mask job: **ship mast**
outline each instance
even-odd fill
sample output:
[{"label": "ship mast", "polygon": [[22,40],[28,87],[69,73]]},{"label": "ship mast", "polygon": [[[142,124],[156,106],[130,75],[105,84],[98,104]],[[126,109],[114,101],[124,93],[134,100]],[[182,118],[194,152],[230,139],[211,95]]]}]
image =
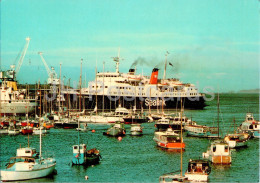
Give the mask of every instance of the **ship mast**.
[{"label": "ship mast", "polygon": [[111,57],[114,59],[112,60],[116,62],[116,73],[119,73],[119,69],[120,55],[120,48],[118,48],[118,56],[116,57]]},{"label": "ship mast", "polygon": [[170,52],[166,51],[165,58],[165,65],[164,70],[163,81],[165,84],[166,73],[167,61],[167,57],[169,53]]},{"label": "ship mast", "polygon": [[182,104],[183,106],[182,101],[182,97],[181,100],[181,112],[180,116],[181,120],[181,160],[180,167],[181,171],[180,169],[180,174],[182,177],[182,163],[183,159],[182,154],[183,150],[182,149],[183,138],[182,133],[182,118],[183,108]]}]

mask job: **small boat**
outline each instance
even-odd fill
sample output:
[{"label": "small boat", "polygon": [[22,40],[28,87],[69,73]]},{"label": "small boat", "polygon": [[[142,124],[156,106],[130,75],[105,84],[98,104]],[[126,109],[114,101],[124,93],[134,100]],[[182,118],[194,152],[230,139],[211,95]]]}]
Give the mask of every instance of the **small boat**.
[{"label": "small boat", "polygon": [[8,128],[6,127],[0,126],[0,135],[3,134],[8,134]]},{"label": "small boat", "polygon": [[88,131],[87,123],[86,123],[79,124],[79,127],[75,129],[78,131]]},{"label": "small boat", "polygon": [[252,113],[247,113],[246,115],[246,119],[240,126],[239,128],[238,126],[238,132],[247,133],[249,133],[252,137],[259,138],[260,138],[260,121],[256,121],[254,118]]},{"label": "small boat", "polygon": [[224,141],[227,142],[230,148],[237,148],[247,146],[247,141],[249,140],[250,136],[248,133],[236,133],[232,134],[228,134],[224,137]]},{"label": "small boat", "polygon": [[98,164],[101,158],[101,156],[98,150],[94,148],[90,150],[87,150],[86,148],[86,144],[82,144],[78,145],[74,145],[73,148],[73,153],[72,164],[75,165],[91,165]]},{"label": "small boat", "polygon": [[172,173],[168,173],[168,174],[163,175],[159,177],[159,183],[174,183],[185,182],[189,182],[187,177],[185,176],[184,176],[177,174]]},{"label": "small boat", "polygon": [[16,157],[11,157],[9,163],[7,163],[6,168],[1,170],[1,180],[4,181],[12,181],[25,180],[37,178],[45,177],[53,173],[55,168],[56,162],[54,158],[41,158],[37,152],[36,154],[36,149],[34,148],[29,147],[25,148],[21,148],[17,149],[17,153]]},{"label": "small boat", "polygon": [[107,131],[108,132],[104,132],[103,135],[113,136],[115,137],[120,136],[124,136],[126,132],[125,130],[124,123],[116,122],[115,124],[110,127]]},{"label": "small boat", "polygon": [[54,127],[58,128],[69,129],[77,128],[78,126],[78,122],[74,119],[69,118],[65,118],[63,119],[59,120],[61,121],[57,121],[54,123]]},{"label": "small boat", "polygon": [[[100,151],[95,148],[91,149],[92,150],[87,150],[87,148],[86,144],[80,144],[80,131],[78,130],[78,143],[77,145],[73,145],[73,153],[72,164],[75,165],[93,165],[99,163],[101,156],[99,152]],[[80,125],[79,120],[78,123],[78,128],[79,130]]]},{"label": "small boat", "polygon": [[38,153],[37,153],[35,148],[29,147],[29,143],[27,148],[21,148],[17,149],[17,152],[15,157],[10,158],[10,162],[6,164],[5,169],[2,169],[0,173],[2,182],[3,181],[13,181],[26,180],[44,177],[48,176],[54,173],[55,168],[56,164],[56,160],[55,159],[51,157],[47,157],[43,158],[41,154],[41,135],[40,136],[40,152]]},{"label": "small boat", "polygon": [[227,143],[223,141],[218,140],[213,142],[212,142],[210,147],[208,148],[207,152],[203,153],[202,154],[203,158],[206,158],[210,160],[214,164],[231,164],[231,152],[228,143]]},{"label": "small boat", "polygon": [[48,130],[44,127],[40,127],[36,128],[36,126],[33,130],[33,135],[47,134],[48,132]]},{"label": "small boat", "polygon": [[185,147],[185,143],[182,142],[182,140],[181,136],[177,133],[176,133],[170,128],[169,128],[165,131],[159,131],[154,133],[154,138],[153,138],[155,142],[156,142],[159,147],[161,147],[169,149],[184,149]]},{"label": "small boat", "polygon": [[143,130],[142,132],[143,127],[142,129],[141,124],[131,124],[131,128],[130,131],[132,136],[138,136],[143,135]]},{"label": "small boat", "polygon": [[11,135],[18,135],[20,132],[21,131],[13,126],[9,126],[8,130],[8,134]]},{"label": "small boat", "polygon": [[187,177],[189,181],[200,182],[206,182],[208,181],[208,177],[211,171],[210,162],[207,160],[201,159],[197,159],[195,160],[190,160],[188,164],[188,168],[186,172],[185,171],[185,176]]},{"label": "small boat", "polygon": [[167,128],[171,128],[175,130],[180,130],[181,128],[181,122],[179,121],[174,121],[168,118],[164,117],[162,117],[162,118],[156,121],[155,124],[155,128],[156,126],[159,131],[160,131],[164,130],[162,131],[169,129]]},{"label": "small boat", "polygon": [[149,119],[148,118],[144,116],[140,116],[139,114],[135,114],[133,115],[129,115],[125,117],[123,117],[125,124],[138,123],[143,123],[148,122]]},{"label": "small boat", "polygon": [[33,132],[33,128],[29,126],[25,126],[27,127],[23,127],[20,131],[23,135],[32,134]]},{"label": "small boat", "polygon": [[210,127],[202,125],[197,125],[197,124],[195,125],[185,125],[184,128],[187,132],[187,136],[199,137],[208,138],[218,138],[218,128],[216,127]]}]

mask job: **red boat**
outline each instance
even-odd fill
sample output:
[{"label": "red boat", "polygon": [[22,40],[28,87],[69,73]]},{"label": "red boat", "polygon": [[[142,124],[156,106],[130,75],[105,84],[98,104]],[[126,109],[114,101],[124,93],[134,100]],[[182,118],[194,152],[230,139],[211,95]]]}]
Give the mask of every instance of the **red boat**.
[{"label": "red boat", "polygon": [[26,127],[22,129],[21,132],[23,135],[32,134],[33,133],[33,129],[31,128],[26,128]]}]

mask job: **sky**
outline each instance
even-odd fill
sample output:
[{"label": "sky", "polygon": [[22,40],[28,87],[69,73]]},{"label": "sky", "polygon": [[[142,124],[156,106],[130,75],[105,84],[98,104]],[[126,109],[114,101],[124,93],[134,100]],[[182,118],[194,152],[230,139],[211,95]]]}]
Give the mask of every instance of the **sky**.
[{"label": "sky", "polygon": [[95,76],[95,66],[100,73],[103,68],[103,62],[105,62],[105,71],[115,71],[115,64],[111,58],[118,55],[119,49],[122,59],[120,63],[120,72],[127,72],[133,62],[141,60],[145,62],[136,66],[138,74],[150,75],[153,67],[159,67],[159,73],[162,78],[166,51],[170,52],[167,58],[174,66],[167,65],[166,77],[177,78],[186,83],[194,83],[201,91],[210,86],[214,91],[225,92],[254,89],[259,88],[259,27],[259,2],[255,0],[166,0],[162,1],[154,0],[73,0],[1,0],[1,70],[9,69],[10,64],[15,64],[19,55],[25,44],[25,38],[29,36],[31,40],[22,65],[17,77],[19,83],[34,83],[38,81],[45,82],[49,77],[38,53],[39,51],[43,52],[43,56],[50,67],[54,67],[59,76],[60,70],[60,64],[62,64],[61,74],[65,83],[70,79],[74,84],[78,82],[80,75],[80,60],[83,59],[83,78],[87,81],[93,80]]}]

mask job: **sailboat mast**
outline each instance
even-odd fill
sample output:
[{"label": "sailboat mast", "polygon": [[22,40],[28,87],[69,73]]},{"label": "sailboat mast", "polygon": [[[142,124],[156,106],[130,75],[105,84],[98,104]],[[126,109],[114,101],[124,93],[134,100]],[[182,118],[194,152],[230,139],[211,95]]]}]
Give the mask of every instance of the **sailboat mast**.
[{"label": "sailboat mast", "polygon": [[[41,159],[41,157],[42,151],[41,153],[42,149],[41,151],[42,146],[41,148],[42,141],[41,136],[41,127],[40,123],[41,115],[41,107],[40,110],[40,114],[39,118],[40,116],[39,121],[40,135],[40,151],[39,155]],[[40,91],[40,105],[41,103],[41,89]]]},{"label": "sailboat mast", "polygon": [[104,82],[104,72],[105,62],[103,62],[103,96],[102,109],[102,116],[104,113],[104,87],[105,89]]},{"label": "sailboat mast", "polygon": [[80,76],[79,91],[80,89],[79,93],[80,91],[79,100],[79,111],[81,111],[81,92],[82,78],[82,65],[83,59],[81,59],[81,63]]},{"label": "sailboat mast", "polygon": [[182,128],[182,114],[183,110],[182,101],[182,97],[181,99],[181,112],[180,116],[181,120],[181,156],[180,169],[180,174],[182,177],[182,160],[183,162],[182,153],[182,145],[183,141]]},{"label": "sailboat mast", "polygon": [[96,65],[95,72],[95,85],[96,93],[95,91],[96,95],[96,117],[97,115],[97,110],[98,106],[97,101],[97,67]]},{"label": "sailboat mast", "polygon": [[59,110],[58,108],[59,120],[60,118],[60,109],[61,105],[60,107],[61,103],[60,105],[61,97],[61,62],[60,64],[60,70],[59,83]]},{"label": "sailboat mast", "polygon": [[218,127],[218,139],[220,137],[219,132],[219,110],[220,112],[219,105],[219,94],[218,92],[217,105],[218,113],[217,117]]}]

